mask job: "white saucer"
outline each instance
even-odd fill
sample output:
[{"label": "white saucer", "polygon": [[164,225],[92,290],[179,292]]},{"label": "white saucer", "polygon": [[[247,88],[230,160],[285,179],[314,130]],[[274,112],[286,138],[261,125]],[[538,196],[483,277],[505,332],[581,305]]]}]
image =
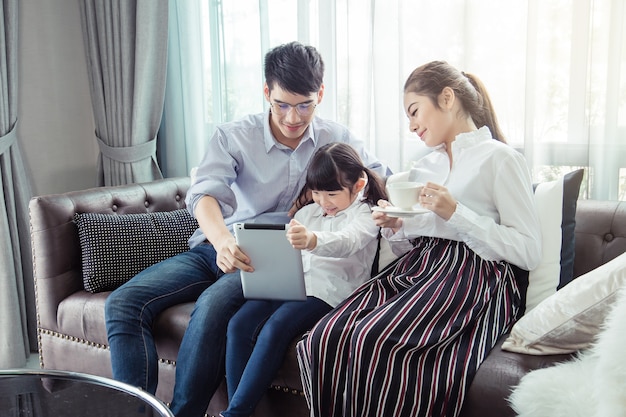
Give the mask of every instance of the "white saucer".
[{"label": "white saucer", "polygon": [[391,217],[413,217],[413,216],[430,212],[431,211],[420,207],[414,208],[410,210],[406,210],[396,207],[391,206],[383,207],[376,206],[372,208],[372,211],[377,211],[385,213]]}]

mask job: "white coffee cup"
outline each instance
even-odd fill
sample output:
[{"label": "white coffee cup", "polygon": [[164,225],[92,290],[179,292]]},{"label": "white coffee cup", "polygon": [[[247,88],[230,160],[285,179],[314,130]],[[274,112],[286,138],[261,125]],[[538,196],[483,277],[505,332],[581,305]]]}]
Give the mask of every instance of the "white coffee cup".
[{"label": "white coffee cup", "polygon": [[403,210],[412,210],[414,205],[418,204],[419,200],[419,195],[424,184],[418,182],[404,181],[394,182],[388,183],[386,187],[391,203],[394,206]]}]

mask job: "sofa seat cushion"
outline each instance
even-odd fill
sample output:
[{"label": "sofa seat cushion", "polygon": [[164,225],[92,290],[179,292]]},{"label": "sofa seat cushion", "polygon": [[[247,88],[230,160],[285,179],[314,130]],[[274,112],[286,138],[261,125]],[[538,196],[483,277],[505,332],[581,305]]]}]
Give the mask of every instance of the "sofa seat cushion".
[{"label": "sofa seat cushion", "polygon": [[296,349],[296,345],[300,338],[296,338],[288,348],[283,364],[276,374],[272,383],[275,387],[279,387],[294,394],[303,395],[303,391],[297,356]]},{"label": "sofa seat cushion", "polygon": [[[59,305],[58,316],[58,333],[103,346],[108,346],[104,313],[106,299],[110,292],[91,293],[86,291],[78,291],[62,300]],[[194,303],[186,303],[171,307],[157,317],[154,334],[159,357],[166,360],[175,361],[182,338],[188,324]]]},{"label": "sofa seat cushion", "polygon": [[504,351],[501,346],[509,335],[505,333],[499,340],[479,368],[467,392],[462,411],[459,417],[482,417],[487,416],[514,417],[515,413],[511,410],[507,399],[511,393],[513,387],[517,385],[522,377],[531,370],[549,367],[556,363],[570,359],[573,355],[565,354],[536,356]]},{"label": "sofa seat cushion", "polygon": [[[175,361],[177,357],[179,348],[190,317],[194,307],[194,303],[190,302],[171,307],[160,314],[155,323],[154,330],[154,336],[156,340],[158,353],[160,358],[171,361]],[[273,380],[272,385],[295,394],[301,395],[302,388],[295,346],[297,342],[300,338],[296,338],[290,345],[282,366]]]},{"label": "sofa seat cushion", "polygon": [[194,302],[189,302],[170,307],[162,312],[157,318],[154,325],[154,335],[157,346],[157,350],[159,357],[166,360],[175,361],[177,357],[179,349],[184,333],[187,329],[189,320],[194,307]]},{"label": "sofa seat cushion", "polygon": [[74,293],[64,299],[59,303],[58,312],[58,332],[62,334],[70,336],[96,344],[107,345],[107,341],[104,317],[104,305],[109,292],[104,292],[93,294],[83,290]]}]

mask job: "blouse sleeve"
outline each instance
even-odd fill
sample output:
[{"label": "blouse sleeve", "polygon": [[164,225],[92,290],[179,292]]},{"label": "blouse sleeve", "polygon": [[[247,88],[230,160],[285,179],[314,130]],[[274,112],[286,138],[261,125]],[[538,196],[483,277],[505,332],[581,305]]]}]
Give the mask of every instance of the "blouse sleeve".
[{"label": "blouse sleeve", "polygon": [[541,235],[529,171],[522,155],[516,152],[512,152],[499,162],[494,180],[493,193],[492,199],[499,217],[499,222],[488,216],[479,214],[463,204],[458,203],[456,211],[448,221],[449,225],[455,228],[461,240],[479,255],[485,259],[498,261],[503,260],[527,270],[532,270],[539,264],[541,257]]}]

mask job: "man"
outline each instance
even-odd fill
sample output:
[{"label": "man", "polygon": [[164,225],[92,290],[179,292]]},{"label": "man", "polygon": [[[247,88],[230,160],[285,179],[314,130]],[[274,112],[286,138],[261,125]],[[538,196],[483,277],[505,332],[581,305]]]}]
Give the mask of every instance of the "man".
[{"label": "man", "polygon": [[114,378],[154,393],[157,385],[158,359],[152,333],[152,323],[159,313],[170,306],[195,300],[196,304],[178,353],[175,388],[171,408],[177,417],[198,417],[203,415],[224,374],[225,337],[228,321],[245,300],[242,293],[239,270],[253,270],[249,259],[238,247],[232,233],[232,224],[236,222],[265,221],[288,222],[287,212],[293,212],[294,202],[305,182],[308,163],[317,149],[330,142],[347,142],[359,151],[366,165],[381,175],[389,175],[388,170],[364,150],[363,144],[341,125],[315,117],[315,107],[321,103],[324,92],[323,78],[324,64],[316,48],[294,42],[273,48],[265,55],[265,76],[264,95],[269,104],[269,111],[219,126],[209,144],[209,148],[197,171],[197,178],[188,191],[186,202],[188,208],[198,221],[200,227],[189,240],[190,250],[147,268],[108,296],[105,312]]}]

